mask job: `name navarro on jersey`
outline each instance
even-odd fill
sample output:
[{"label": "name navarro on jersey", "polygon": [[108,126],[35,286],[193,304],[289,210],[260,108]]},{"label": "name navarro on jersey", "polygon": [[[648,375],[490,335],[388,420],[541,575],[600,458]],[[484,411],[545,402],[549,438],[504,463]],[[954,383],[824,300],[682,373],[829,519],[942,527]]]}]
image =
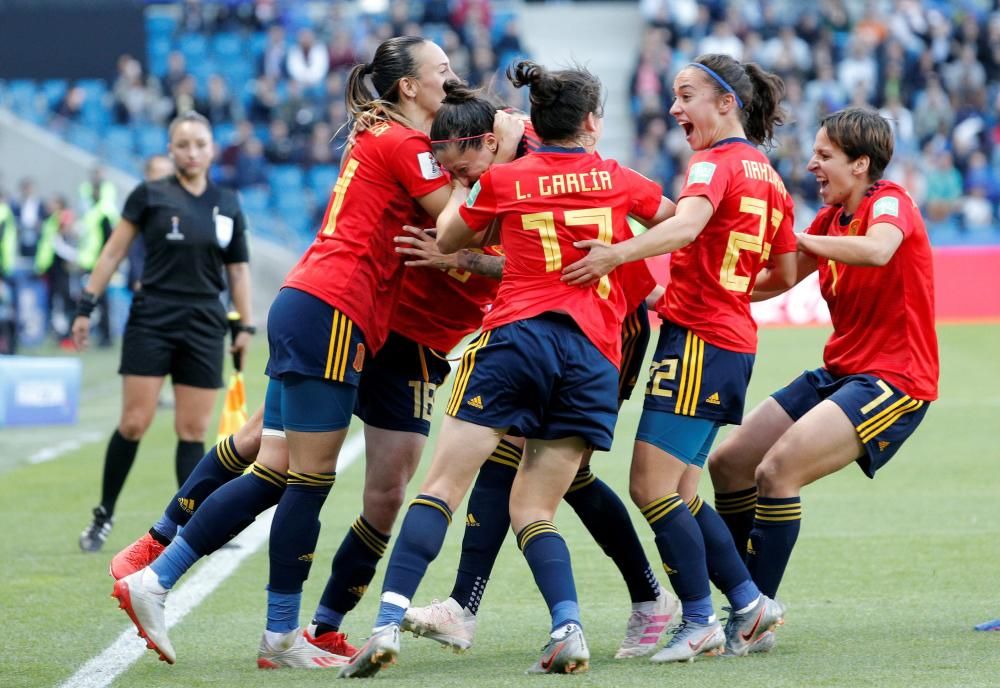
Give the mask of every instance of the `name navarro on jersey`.
[{"label": "name navarro on jersey", "polygon": [[784,198],[787,194],[785,186],[780,176],[770,165],[756,161],[746,160],[741,160],[744,173],[747,178],[757,180],[764,181],[774,186]]},{"label": "name navarro on jersey", "polygon": [[[547,196],[612,190],[613,186],[611,174],[607,171],[592,169],[588,172],[539,176],[535,181],[537,186],[537,196]],[[515,190],[518,199],[530,198],[534,195],[529,191],[522,191],[521,180],[515,180]],[[531,181],[525,184],[530,185]]]}]

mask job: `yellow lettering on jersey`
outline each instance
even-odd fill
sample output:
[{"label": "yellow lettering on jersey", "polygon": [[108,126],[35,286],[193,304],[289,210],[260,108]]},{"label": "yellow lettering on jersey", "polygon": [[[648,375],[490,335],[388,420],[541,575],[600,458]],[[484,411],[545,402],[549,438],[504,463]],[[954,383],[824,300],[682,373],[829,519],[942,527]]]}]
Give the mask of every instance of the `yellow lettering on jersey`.
[{"label": "yellow lettering on jersey", "polygon": [[565,176],[560,174],[552,176],[552,193],[559,195],[564,194],[566,190],[565,187]]},{"label": "yellow lettering on jersey", "polygon": [[579,175],[571,174],[566,176],[566,193],[578,193],[581,191],[578,176]]},{"label": "yellow lettering on jersey", "polygon": [[516,196],[517,200],[521,200],[532,197],[530,193],[522,193],[519,180],[515,180],[515,188]]},{"label": "yellow lettering on jersey", "polygon": [[[558,195],[599,191],[613,190],[612,176],[606,171],[591,170],[584,173],[572,173],[538,177],[538,186],[539,194],[543,196]],[[531,194],[521,195],[517,186],[518,198],[526,198]]]},{"label": "yellow lettering on jersey", "polygon": [[390,123],[380,123],[375,125],[369,129],[370,133],[377,138],[387,131],[390,127]]},{"label": "yellow lettering on jersey", "polygon": [[540,176],[538,179],[538,187],[540,195],[544,196],[552,194],[551,187],[549,184],[549,176]]},{"label": "yellow lettering on jersey", "polygon": [[613,185],[610,173],[603,170],[599,172],[600,186],[599,185],[600,190],[611,190]]},{"label": "yellow lettering on jersey", "polygon": [[741,160],[741,164],[743,169],[744,174],[747,178],[766,182],[770,184],[785,198],[787,192],[784,183],[780,176],[770,165],[756,161],[745,160]]}]

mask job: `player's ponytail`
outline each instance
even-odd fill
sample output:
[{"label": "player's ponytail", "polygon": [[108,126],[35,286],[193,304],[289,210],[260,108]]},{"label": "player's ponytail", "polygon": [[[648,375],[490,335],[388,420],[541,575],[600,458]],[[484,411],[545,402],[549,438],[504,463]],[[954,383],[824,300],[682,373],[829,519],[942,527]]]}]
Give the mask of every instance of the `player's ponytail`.
[{"label": "player's ponytail", "polygon": [[507,69],[507,77],[515,87],[529,86],[530,114],[533,127],[544,142],[566,142],[577,138],[587,114],[603,117],[602,87],[598,78],[583,67],[552,72],[531,61],[521,61]]},{"label": "player's ponytail", "polygon": [[706,78],[714,87],[719,96],[732,95],[736,102],[747,139],[758,145],[770,145],[774,136],[775,128],[786,122],[786,115],[779,103],[784,95],[784,83],[780,77],[765,70],[755,63],[743,64],[728,55],[720,54],[706,54],[698,57],[692,64],[703,72]]},{"label": "player's ponytail", "polygon": [[[347,81],[345,100],[348,112],[353,121],[352,133],[359,133],[377,123],[392,120],[407,126],[412,126],[399,110],[400,97],[399,82],[406,77],[417,78],[418,65],[413,53],[415,49],[424,43],[426,39],[410,36],[392,37],[378,46],[371,62],[355,65],[350,72]],[[368,77],[375,90],[374,95],[364,80]]]},{"label": "player's ponytail", "polygon": [[492,132],[496,112],[501,106],[480,89],[473,89],[457,81],[452,80],[444,84],[445,99],[435,116],[430,133],[433,147],[437,150],[456,144],[459,151],[482,148],[484,135]]}]

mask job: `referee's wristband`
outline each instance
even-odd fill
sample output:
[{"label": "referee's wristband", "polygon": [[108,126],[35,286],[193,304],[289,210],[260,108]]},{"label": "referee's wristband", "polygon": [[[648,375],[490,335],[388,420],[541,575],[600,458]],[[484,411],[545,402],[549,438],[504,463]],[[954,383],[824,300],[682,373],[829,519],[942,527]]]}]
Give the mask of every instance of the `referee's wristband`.
[{"label": "referee's wristband", "polygon": [[85,290],[83,290],[77,303],[75,316],[89,318],[96,306],[98,301],[98,296]]},{"label": "referee's wristband", "polygon": [[252,325],[248,325],[240,323],[240,324],[235,325],[234,330],[239,333],[240,332],[244,332],[250,335],[255,335],[257,331],[256,326]]}]

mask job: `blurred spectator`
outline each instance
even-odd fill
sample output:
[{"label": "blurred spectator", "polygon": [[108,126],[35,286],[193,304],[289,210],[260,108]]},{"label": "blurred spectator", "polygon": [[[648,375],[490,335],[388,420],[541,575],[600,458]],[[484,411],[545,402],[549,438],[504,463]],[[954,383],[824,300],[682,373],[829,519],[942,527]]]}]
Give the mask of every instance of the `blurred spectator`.
[{"label": "blurred spectator", "polygon": [[278,92],[276,81],[272,76],[262,76],[255,81],[252,90],[252,95],[247,115],[252,122],[261,124],[269,122],[278,115],[281,104],[281,98]]},{"label": "blurred spectator", "polygon": [[75,219],[64,196],[56,195],[47,204],[47,217],[43,223],[34,264],[34,273],[45,278],[49,294],[47,314],[47,322],[59,342],[64,346],[72,347],[69,337],[70,327],[75,305],[72,282],[75,269],[77,237],[74,228]]},{"label": "blurred spectator", "polygon": [[299,31],[296,42],[288,51],[286,62],[287,73],[293,81],[307,88],[320,84],[326,76],[329,66],[329,55],[325,46],[316,41],[315,35],[312,30],[305,28]]},{"label": "blurred spectator", "polygon": [[275,25],[269,28],[266,35],[266,42],[261,55],[259,70],[259,75],[270,78],[275,81],[285,76],[285,62],[287,58],[287,49],[285,32],[283,26]]},{"label": "blurred spectator", "polygon": [[238,124],[232,139],[223,146],[219,155],[219,165],[220,181],[225,184],[234,185],[237,163],[248,141],[254,137],[254,127],[249,121],[244,120]]},{"label": "blurred spectator", "polygon": [[743,56],[743,41],[734,34],[728,22],[722,21],[716,21],[713,26],[712,31],[699,42],[698,49],[698,54],[715,53],[726,54],[738,60]]},{"label": "blurred spectator", "polygon": [[335,164],[339,161],[334,155],[332,144],[333,135],[331,127],[324,122],[319,122],[313,129],[302,161],[307,168],[316,165],[326,165]]},{"label": "blurred spectator", "polygon": [[783,76],[790,74],[806,75],[811,71],[811,62],[812,58],[809,46],[804,40],[796,35],[795,28],[790,25],[784,25],[777,36],[767,41],[763,48],[760,59],[767,68]]},{"label": "blurred spectator", "polygon": [[251,137],[240,148],[235,164],[233,183],[235,187],[240,189],[252,186],[263,186],[267,184],[267,163],[263,154],[263,146],[260,140],[255,137]]},{"label": "blurred spectator", "polygon": [[44,215],[44,209],[41,197],[37,193],[33,179],[26,177],[20,181],[18,196],[13,200],[12,209],[18,224],[19,231],[18,235],[20,255],[29,258],[34,258],[39,240],[41,225]]},{"label": "blurred spectator", "polygon": [[113,86],[113,113],[114,121],[119,124],[127,124],[133,122],[142,122],[148,120],[151,103],[151,95],[143,79],[142,67],[138,60],[129,55],[122,55],[117,62],[118,75]]},{"label": "blurred spectator", "polygon": [[56,123],[64,127],[70,123],[80,120],[82,116],[84,104],[87,96],[85,90],[77,85],[69,88],[56,109]]},{"label": "blurred spectator", "polygon": [[329,43],[328,49],[329,53],[329,70],[348,69],[352,67],[360,61],[355,51],[351,34],[345,27],[340,27],[334,33]]},{"label": "blurred spectator", "polygon": [[927,214],[932,221],[943,221],[951,219],[956,213],[958,209],[958,202],[962,194],[962,178],[960,173],[953,163],[953,157],[949,151],[939,151],[933,158],[934,171],[928,178],[926,201]]},{"label": "blurred spectator", "polygon": [[182,52],[174,50],[169,53],[167,59],[167,73],[162,77],[163,85],[166,95],[172,96],[179,84],[189,76],[187,69],[186,59]]},{"label": "blurred spectator", "polygon": [[207,97],[197,108],[199,112],[207,117],[212,124],[231,123],[243,118],[242,107],[230,97],[225,80],[219,74],[214,74],[209,77]]},{"label": "blurred spectator", "polygon": [[280,164],[284,165],[296,163],[300,156],[294,141],[290,136],[287,123],[279,118],[274,118],[269,125],[269,140],[264,149],[265,158],[269,164]]}]

